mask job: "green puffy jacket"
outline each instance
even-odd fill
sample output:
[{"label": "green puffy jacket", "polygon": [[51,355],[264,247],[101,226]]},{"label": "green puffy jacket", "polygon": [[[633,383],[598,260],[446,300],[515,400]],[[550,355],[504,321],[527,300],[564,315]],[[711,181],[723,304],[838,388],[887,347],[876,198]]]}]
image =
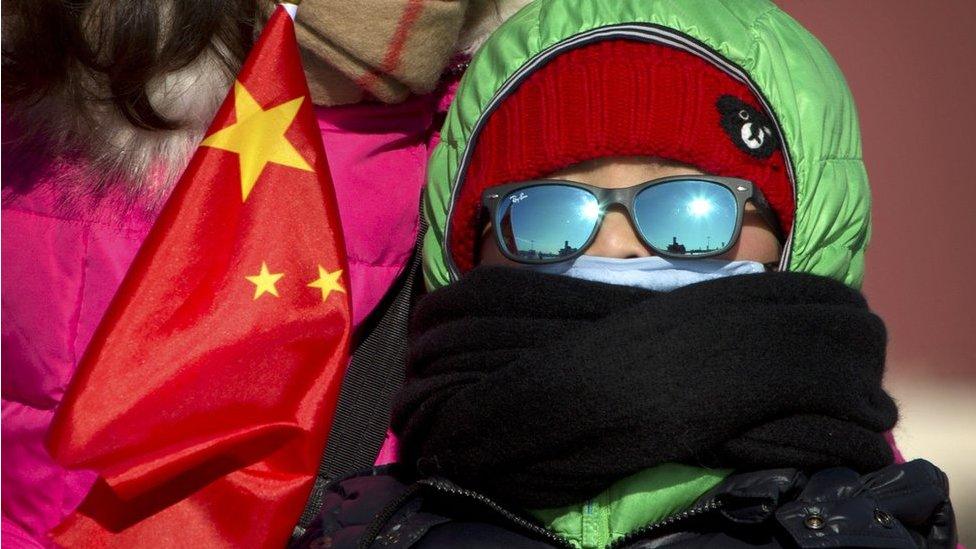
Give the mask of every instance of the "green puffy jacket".
[{"label": "green puffy jacket", "polygon": [[[775,119],[781,142],[785,143],[787,164],[796,200],[795,220],[784,248],[786,269],[832,277],[858,289],[863,279],[865,250],[870,234],[870,199],[854,102],[839,69],[822,44],[785,13],[767,0],[537,0],[503,23],[477,52],[462,80],[429,163],[427,192],[424,207],[429,226],[424,245],[424,274],[429,291],[456,281],[458,273],[447,247],[448,220],[478,134],[495,106],[537,67],[566,48],[598,37],[632,37],[653,41],[662,40],[712,60],[723,69],[749,81]],[[729,473],[668,464],[623,479],[592,499],[574,506],[532,512],[576,547],[600,547],[647,522],[653,522],[684,508]]]},{"label": "green puffy jacket", "polygon": [[855,106],[842,74],[823,45],[788,15],[767,0],[538,0],[522,9],[497,29],[477,52],[461,82],[442,129],[441,140],[429,162],[425,212],[430,227],[424,242],[424,273],[428,290],[439,288],[455,280],[458,275],[446,247],[447,221],[458,189],[464,184],[464,169],[482,126],[501,99],[535,68],[564,47],[595,36],[610,38],[627,36],[652,41],[668,40],[712,60],[722,68],[747,78],[772,113],[785,148],[796,200],[795,221],[784,249],[788,269],[832,277],[858,289],[863,279],[865,249],[870,237],[870,199]]}]

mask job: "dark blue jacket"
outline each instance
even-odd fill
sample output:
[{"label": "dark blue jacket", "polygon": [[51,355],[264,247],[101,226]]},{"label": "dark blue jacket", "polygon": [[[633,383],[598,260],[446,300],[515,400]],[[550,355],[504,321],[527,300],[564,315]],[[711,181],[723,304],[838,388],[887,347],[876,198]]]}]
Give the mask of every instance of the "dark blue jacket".
[{"label": "dark blue jacket", "polygon": [[[782,547],[956,548],[956,532],[945,473],[927,461],[917,460],[863,475],[846,468],[825,469],[808,477],[795,469],[779,469],[733,474],[697,501],[692,507],[659,523],[644,526],[611,545],[615,548]],[[482,494],[462,488],[442,477],[410,478],[399,464],[355,472],[327,486],[321,516],[299,542],[298,547],[342,549],[361,547],[408,548],[487,548],[536,549],[571,546],[522,511],[504,506]]]}]

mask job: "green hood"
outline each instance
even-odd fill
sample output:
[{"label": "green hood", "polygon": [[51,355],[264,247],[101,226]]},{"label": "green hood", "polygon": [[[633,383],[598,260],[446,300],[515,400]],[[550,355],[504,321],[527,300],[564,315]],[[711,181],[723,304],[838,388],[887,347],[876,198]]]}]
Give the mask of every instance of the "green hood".
[{"label": "green hood", "polygon": [[719,0],[692,2],[685,0],[538,0],[519,11],[495,31],[475,55],[460,84],[441,133],[441,141],[430,158],[424,208],[429,225],[423,249],[425,281],[430,291],[455,281],[457,276],[445,247],[451,205],[463,178],[463,169],[481,126],[496,104],[536,68],[566,48],[596,40],[623,37],[669,43],[707,58],[728,72],[748,81],[775,119],[787,157],[796,200],[795,220],[784,250],[784,268],[835,278],[858,289],[863,279],[865,250],[870,236],[870,198],[854,101],[839,69],[823,45],[783,11],[767,0]]}]

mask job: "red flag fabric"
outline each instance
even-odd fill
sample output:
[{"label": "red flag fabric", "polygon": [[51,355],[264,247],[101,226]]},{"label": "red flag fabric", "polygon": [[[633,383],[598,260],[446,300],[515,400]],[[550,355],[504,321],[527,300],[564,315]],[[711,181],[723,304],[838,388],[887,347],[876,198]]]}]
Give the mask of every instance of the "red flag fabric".
[{"label": "red flag fabric", "polygon": [[48,442],[53,456],[64,465],[95,470],[101,477],[80,508],[53,532],[55,541],[63,546],[283,547],[309,496],[347,362],[351,327],[345,254],[332,184],[298,52],[292,20],[280,5],[247,59],[233,87],[129,271],[90,344],[53,423]]}]

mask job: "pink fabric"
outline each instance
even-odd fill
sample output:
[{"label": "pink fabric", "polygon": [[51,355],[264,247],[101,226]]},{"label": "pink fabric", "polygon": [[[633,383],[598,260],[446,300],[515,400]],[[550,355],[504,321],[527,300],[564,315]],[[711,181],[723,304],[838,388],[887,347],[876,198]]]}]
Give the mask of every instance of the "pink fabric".
[{"label": "pink fabric", "polygon": [[[50,546],[44,535],[79,505],[95,477],[90,471],[66,471],[53,462],[42,445],[49,423],[89,339],[153,221],[153,216],[135,209],[120,217],[111,201],[73,206],[68,212],[58,206],[60,195],[51,179],[42,177],[28,182],[32,190],[24,191],[9,187],[3,190],[2,240],[3,440],[2,466],[3,504],[2,545],[9,548]],[[424,181],[431,122],[437,94],[411,99],[399,105],[364,104],[315,109],[335,184],[348,255],[354,322],[357,326],[374,308],[410,256],[418,226],[419,198]]]},{"label": "pink fabric", "polygon": [[[399,442],[397,437],[392,431],[388,429],[383,443],[376,458],[375,465],[382,465],[398,461],[399,457]],[[460,80],[459,76],[446,83],[436,105],[436,113],[440,116],[444,116],[454,99]],[[428,151],[432,152],[434,148],[440,141],[440,136],[439,127],[436,131],[431,132],[427,145]]]},{"label": "pink fabric", "polygon": [[419,224],[420,194],[425,181],[428,135],[436,100],[435,96],[421,96],[397,105],[358,104],[338,107],[316,107],[316,113],[335,182],[350,268],[350,283],[353,289],[353,323],[358,326],[375,307],[393,281],[403,269],[412,251]]},{"label": "pink fabric", "polygon": [[94,479],[92,472],[63,470],[52,461],[43,445],[45,433],[77,363],[104,310],[150,226],[151,218],[137,212],[120,219],[108,204],[78,205],[71,212],[56,208],[57,195],[48,181],[41,181],[26,194],[5,189],[2,220],[3,370],[2,430],[3,546],[22,547],[27,536],[42,540],[41,534],[54,526],[81,501]]},{"label": "pink fabric", "polygon": [[894,456],[894,463],[903,463],[906,461],[903,455],[897,446],[894,439],[893,433],[890,431],[884,434],[890,447],[892,448]]}]

